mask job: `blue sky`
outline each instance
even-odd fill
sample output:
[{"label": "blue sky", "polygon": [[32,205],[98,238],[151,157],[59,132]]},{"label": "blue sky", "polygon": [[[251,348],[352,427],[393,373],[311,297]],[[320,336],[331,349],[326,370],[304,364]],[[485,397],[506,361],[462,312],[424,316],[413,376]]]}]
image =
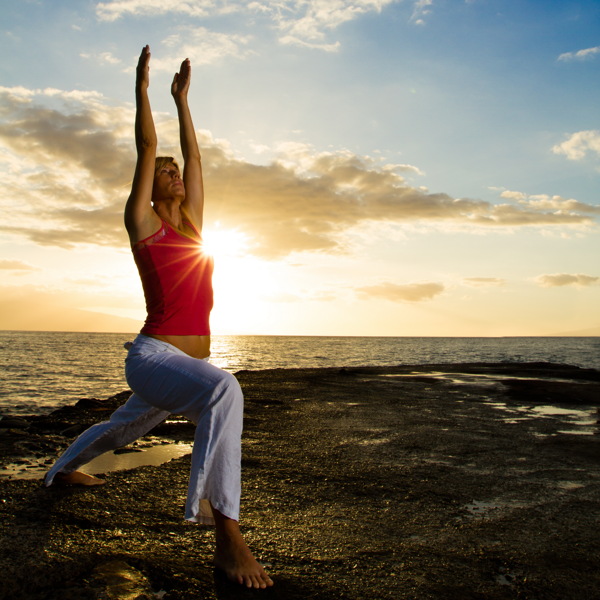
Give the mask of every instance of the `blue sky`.
[{"label": "blue sky", "polygon": [[121,213],[133,167],[133,71],[141,47],[148,42],[152,51],[150,95],[163,150],[178,151],[169,81],[183,57],[192,59],[191,107],[203,146],[207,193],[207,237],[212,237],[217,257],[215,333],[252,333],[370,335],[540,335],[576,332],[600,335],[599,203],[600,163],[599,83],[600,57],[600,3],[493,0],[284,0],[277,2],[83,1],[23,1],[3,7],[0,136],[6,192],[1,202],[0,268],[3,274],[3,328],[135,330],[143,316],[143,300],[122,227]]}]

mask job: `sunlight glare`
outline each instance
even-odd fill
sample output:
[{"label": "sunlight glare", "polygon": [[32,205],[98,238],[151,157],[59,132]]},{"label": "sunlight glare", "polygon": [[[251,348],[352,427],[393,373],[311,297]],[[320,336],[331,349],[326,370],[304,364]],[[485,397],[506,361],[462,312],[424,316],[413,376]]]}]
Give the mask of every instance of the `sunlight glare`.
[{"label": "sunlight glare", "polygon": [[237,257],[245,255],[249,245],[248,240],[248,236],[239,230],[231,229],[222,229],[217,226],[212,228],[208,227],[203,229],[202,235],[204,251],[218,259]]}]

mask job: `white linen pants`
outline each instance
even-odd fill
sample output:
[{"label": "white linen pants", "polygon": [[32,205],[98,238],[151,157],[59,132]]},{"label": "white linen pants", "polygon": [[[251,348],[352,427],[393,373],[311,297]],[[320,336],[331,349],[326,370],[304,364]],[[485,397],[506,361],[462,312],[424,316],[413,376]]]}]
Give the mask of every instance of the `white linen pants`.
[{"label": "white linen pants", "polygon": [[125,370],[127,382],[134,392],[127,402],[116,410],[107,421],[94,425],[81,434],[61,456],[46,475],[45,484],[50,486],[56,474],[73,472],[100,454],[128,444],[145,434],[172,413],[184,415],[197,425],[191,460],[191,470],[185,512],[186,520],[208,524],[215,524],[211,507],[230,518],[238,521],[241,489],[241,441],[243,414],[243,395],[237,380],[233,375],[202,360],[193,358],[170,344],[139,334],[135,340],[127,355]]}]

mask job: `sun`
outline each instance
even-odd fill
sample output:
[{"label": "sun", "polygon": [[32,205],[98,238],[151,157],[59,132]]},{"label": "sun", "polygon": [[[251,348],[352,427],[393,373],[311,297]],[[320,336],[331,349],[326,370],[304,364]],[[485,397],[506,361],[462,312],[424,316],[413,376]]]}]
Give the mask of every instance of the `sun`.
[{"label": "sun", "polygon": [[245,333],[256,328],[258,323],[269,322],[272,315],[272,304],[267,300],[279,292],[279,282],[275,276],[272,263],[253,254],[251,237],[239,230],[225,229],[212,225],[203,229],[204,251],[214,256],[215,266],[213,277],[213,284],[215,304],[211,314],[211,329],[214,334],[236,334]]},{"label": "sun", "polygon": [[212,227],[207,227],[202,230],[203,250],[209,255],[214,256],[216,260],[239,257],[246,255],[249,247],[249,243],[248,236],[239,230],[231,229],[221,229],[218,224]]}]

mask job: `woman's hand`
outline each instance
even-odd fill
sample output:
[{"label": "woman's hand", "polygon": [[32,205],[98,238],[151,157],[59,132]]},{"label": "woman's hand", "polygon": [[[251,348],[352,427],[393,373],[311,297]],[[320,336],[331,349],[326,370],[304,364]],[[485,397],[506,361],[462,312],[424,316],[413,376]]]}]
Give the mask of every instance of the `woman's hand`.
[{"label": "woman's hand", "polygon": [[149,85],[149,74],[150,50],[147,44],[142,50],[139,58],[137,67],[136,72],[136,84],[138,88],[143,89],[147,89]]},{"label": "woman's hand", "polygon": [[189,59],[185,59],[181,64],[180,71],[175,73],[171,87],[171,92],[175,101],[187,98],[191,77],[191,65]]}]

